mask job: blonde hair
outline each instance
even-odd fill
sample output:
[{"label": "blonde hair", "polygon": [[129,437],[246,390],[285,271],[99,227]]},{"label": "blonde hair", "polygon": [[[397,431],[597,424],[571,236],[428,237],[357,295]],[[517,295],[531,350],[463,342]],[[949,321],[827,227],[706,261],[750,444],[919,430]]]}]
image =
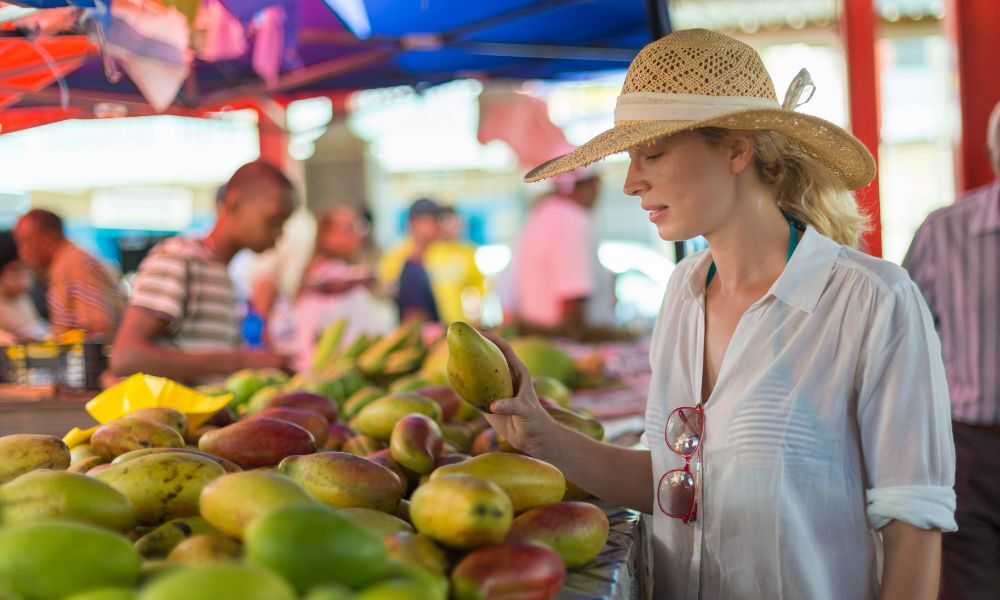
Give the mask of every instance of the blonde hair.
[{"label": "blonde hair", "polygon": [[[762,182],[772,190],[780,209],[814,228],[837,243],[853,248],[858,248],[862,234],[870,229],[869,218],[860,212],[853,196],[838,176],[817,160],[806,153],[786,136],[774,131],[757,131],[752,133],[755,169]],[[726,137],[731,131],[721,128],[702,128],[697,131],[712,143],[717,143]]]}]

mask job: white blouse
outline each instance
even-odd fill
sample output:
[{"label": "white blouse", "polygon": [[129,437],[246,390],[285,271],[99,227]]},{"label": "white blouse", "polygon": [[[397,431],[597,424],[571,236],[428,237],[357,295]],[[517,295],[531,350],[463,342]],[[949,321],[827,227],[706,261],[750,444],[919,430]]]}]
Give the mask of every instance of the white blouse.
[{"label": "white blouse", "polygon": [[[655,598],[672,599],[862,599],[879,597],[877,558],[882,549],[877,530],[896,518],[923,528],[955,531],[954,457],[948,392],[938,338],[919,290],[900,267],[839,245],[809,227],[783,272],[765,296],[746,311],[733,334],[715,387],[705,406],[705,433],[700,455],[698,519],[689,525],[662,514],[654,503]],[[667,449],[664,439],[665,419],[672,409],[699,403],[704,349],[704,290],[711,257],[706,250],[680,262],[670,280],[651,343],[652,380],[647,407],[645,437],[652,451],[654,489],[664,472],[683,467],[683,459]]]}]

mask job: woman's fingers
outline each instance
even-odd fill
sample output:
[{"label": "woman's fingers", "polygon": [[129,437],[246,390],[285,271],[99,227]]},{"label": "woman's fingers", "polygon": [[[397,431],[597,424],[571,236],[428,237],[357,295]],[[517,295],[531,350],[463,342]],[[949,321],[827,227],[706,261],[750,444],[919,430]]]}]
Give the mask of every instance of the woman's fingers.
[{"label": "woman's fingers", "polygon": [[513,416],[527,416],[526,405],[522,402],[518,402],[516,398],[511,398],[493,401],[490,405],[490,410],[493,414]]},{"label": "woman's fingers", "polygon": [[491,332],[483,331],[482,334],[499,348],[504,355],[511,371],[515,395],[519,393],[521,385],[524,381],[530,383],[531,380],[529,372],[521,360],[517,356],[508,342],[501,337]]}]

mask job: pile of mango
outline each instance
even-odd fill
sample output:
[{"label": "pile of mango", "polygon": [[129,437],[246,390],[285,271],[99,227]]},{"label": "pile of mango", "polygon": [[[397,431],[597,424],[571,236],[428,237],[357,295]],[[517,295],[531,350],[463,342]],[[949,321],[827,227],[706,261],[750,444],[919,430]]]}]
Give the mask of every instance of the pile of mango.
[{"label": "pile of mango", "polygon": [[[493,399],[512,395],[511,372],[498,348],[466,324],[453,324],[445,341],[429,350],[440,358],[393,372],[411,349],[427,354],[410,324],[359,351],[330,342],[311,373],[289,380],[273,373],[248,373],[263,383],[201,427],[189,428],[185,414],[169,408],[141,409],[98,427],[88,440],[71,447],[53,436],[21,434],[0,438],[0,599],[145,600],[287,600],[425,600],[507,598],[542,600],[556,596],[568,571],[590,562],[607,543],[608,518],[554,466],[518,453],[497,437],[480,413]],[[568,388],[553,377],[533,380],[549,412],[562,423],[601,440],[601,423],[570,407]],[[330,383],[319,392],[309,384]]]}]

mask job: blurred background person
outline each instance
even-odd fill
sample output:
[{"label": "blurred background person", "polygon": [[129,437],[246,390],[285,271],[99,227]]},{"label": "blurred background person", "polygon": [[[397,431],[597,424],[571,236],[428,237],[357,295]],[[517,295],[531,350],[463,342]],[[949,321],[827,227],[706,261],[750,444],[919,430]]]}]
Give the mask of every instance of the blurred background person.
[{"label": "blurred background person", "polygon": [[[917,232],[903,263],[926,300],[942,342],[946,373],[952,406],[952,423],[956,460],[955,491],[957,498],[956,520],[959,530],[943,535],[942,599],[949,600],[963,598],[1000,598],[1000,422],[1000,248],[1000,178],[989,184],[971,191],[951,205],[931,213]],[[1000,177],[1000,102],[990,114],[987,130],[987,151],[995,174]]]},{"label": "blurred background person", "polygon": [[131,302],[115,341],[110,363],[111,372],[121,377],[140,372],[197,384],[211,377],[222,377],[244,368],[285,367],[285,359],[271,351],[242,349],[239,308],[235,288],[226,268],[237,252],[245,248],[258,252],[273,247],[295,206],[292,184],[279,169],[263,161],[256,161],[242,166],[233,174],[217,207],[217,221],[209,234],[202,239],[173,237],[157,245],[142,262],[134,282]]},{"label": "blurred background person", "polygon": [[347,345],[361,334],[380,335],[389,332],[395,323],[392,307],[381,295],[373,266],[365,260],[365,241],[370,231],[370,224],[355,207],[344,204],[329,206],[319,217],[314,255],[305,269],[298,294],[294,301],[295,345],[292,365],[295,371],[305,370],[309,367],[317,339],[326,326],[339,319],[346,319],[346,328],[340,344]]},{"label": "blurred background person", "polygon": [[61,334],[71,330],[81,330],[92,340],[108,340],[112,338],[122,316],[125,301],[118,281],[104,264],[68,240],[65,235],[62,219],[52,212],[36,209],[22,216],[16,224],[13,232],[21,259],[34,270],[47,286],[47,304],[53,334]]},{"label": "blurred background person", "polygon": [[49,333],[49,327],[41,318],[35,308],[30,296],[32,277],[31,271],[19,258],[13,235],[8,231],[2,231],[0,235],[0,344],[7,345],[24,340],[38,340],[43,338]]},{"label": "blurred background person", "polygon": [[409,209],[407,225],[409,235],[384,256],[379,266],[379,280],[393,292],[398,309],[399,320],[403,321],[412,318],[433,322],[441,322],[439,309],[433,290],[425,255],[430,245],[439,238],[440,230],[439,222],[440,206],[429,198],[422,198],[415,201]]},{"label": "blurred background person", "polygon": [[438,215],[439,237],[428,247],[425,261],[432,288],[442,322],[449,323],[460,320],[475,322],[479,322],[481,301],[485,290],[485,278],[475,262],[476,247],[462,240],[464,222],[452,206],[441,206]]},{"label": "blurred background person", "polygon": [[597,245],[593,234],[590,216],[599,196],[601,179],[593,168],[582,168],[568,174],[558,181],[556,190],[540,199],[529,213],[515,248],[511,272],[514,290],[513,299],[518,323],[528,332],[572,335],[581,332],[584,325],[593,328],[613,322],[613,280],[597,260]]}]

